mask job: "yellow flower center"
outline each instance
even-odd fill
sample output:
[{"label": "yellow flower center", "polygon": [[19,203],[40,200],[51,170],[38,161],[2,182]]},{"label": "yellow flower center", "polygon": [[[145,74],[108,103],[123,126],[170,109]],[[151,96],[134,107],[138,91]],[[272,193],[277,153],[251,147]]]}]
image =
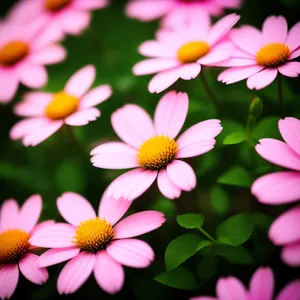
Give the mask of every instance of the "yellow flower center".
[{"label": "yellow flower center", "polygon": [[16,262],[24,256],[27,252],[30,246],[29,242],[28,241],[30,236],[27,232],[17,229],[11,229],[6,231],[5,231],[0,234],[0,265],[3,264],[11,263]]},{"label": "yellow flower center", "polygon": [[9,66],[11,66],[22,60],[29,52],[29,47],[27,43],[20,41],[13,41],[6,44],[0,48],[0,65]]},{"label": "yellow flower center", "polygon": [[178,60],[182,62],[183,63],[189,63],[196,62],[196,61],[204,56],[210,51],[210,47],[206,42],[202,41],[193,41],[185,44],[178,50],[177,55]]},{"label": "yellow flower center", "polygon": [[139,164],[143,167],[148,169],[155,170],[160,170],[164,168],[171,162],[175,155],[177,150],[177,146],[176,142],[168,137],[161,135],[162,136],[157,136],[149,139],[142,144],[139,149],[137,155]]},{"label": "yellow flower center", "polygon": [[74,242],[77,246],[83,250],[90,252],[97,252],[97,251],[105,248],[114,237],[114,233],[112,225],[104,219],[101,219],[97,218],[84,221],[80,223],[77,227],[76,234]]},{"label": "yellow flower center", "polygon": [[265,46],[259,50],[256,54],[256,59],[258,64],[265,67],[271,68],[275,68],[285,63],[288,59],[290,54],[290,50],[288,46],[284,44],[280,43],[273,43]]},{"label": "yellow flower center", "polygon": [[69,116],[77,110],[79,99],[71,95],[62,92],[56,94],[46,108],[45,113],[48,118],[55,120],[63,119]]},{"label": "yellow flower center", "polygon": [[45,9],[51,12],[55,12],[60,10],[67,6],[70,2],[72,0],[45,0],[45,4],[44,5]]}]

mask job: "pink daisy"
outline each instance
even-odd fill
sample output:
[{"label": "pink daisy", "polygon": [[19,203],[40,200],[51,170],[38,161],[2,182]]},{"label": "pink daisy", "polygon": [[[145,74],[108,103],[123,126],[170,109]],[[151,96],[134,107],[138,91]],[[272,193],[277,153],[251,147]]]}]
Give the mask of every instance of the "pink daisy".
[{"label": "pink daisy", "polygon": [[237,48],[232,54],[232,58],[225,62],[223,66],[229,66],[230,68],[224,71],[219,75],[218,80],[227,84],[231,84],[248,78],[247,83],[248,88],[258,90],[267,86],[273,82],[278,74],[278,72],[287,77],[297,77],[300,73],[300,63],[292,60],[300,55],[300,22],[296,23],[288,32],[288,27],[286,19],[281,16],[270,16],[264,22],[261,33],[258,29],[248,25],[242,27],[231,31],[230,38]]},{"label": "pink daisy", "polygon": [[126,12],[127,16],[138,19],[142,21],[149,21],[163,17],[163,26],[178,27],[179,24],[185,24],[194,19],[199,19],[202,14],[217,16],[223,14],[226,8],[235,9],[241,7],[241,0],[131,0],[126,7]]},{"label": "pink daisy", "polygon": [[[276,165],[290,169],[290,171],[282,171],[265,175],[257,179],[252,186],[252,192],[258,199],[261,203],[275,205],[292,203],[300,199],[300,120],[290,117],[279,121],[279,130],[285,142],[273,139],[261,139],[256,147],[256,150],[260,156]],[[278,218],[273,224],[270,229],[269,234],[270,239],[277,245],[282,245],[285,247],[282,253],[282,257],[285,262],[290,265],[296,265],[300,266],[300,208],[297,207],[290,210]]]},{"label": "pink daisy", "polygon": [[139,52],[149,58],[136,64],[133,69],[134,75],[144,75],[157,73],[150,82],[148,88],[151,93],[159,93],[171,86],[175,82],[180,78],[186,80],[190,80],[198,76],[201,70],[201,65],[208,66],[217,64],[227,59],[231,56],[232,44],[222,39],[238,21],[240,17],[234,13],[223,18],[212,26],[210,24],[209,18],[202,19],[203,23],[199,26],[183,26],[175,30],[160,30],[157,34],[157,40],[147,41],[140,45]]},{"label": "pink daisy", "polygon": [[300,300],[300,279],[295,280],[286,285],[283,289],[278,295],[279,296],[274,297],[274,275],[271,269],[267,267],[261,267],[254,273],[251,279],[249,286],[249,291],[246,290],[243,284],[240,280],[234,277],[230,277],[224,278],[219,279],[217,283],[216,290],[217,297],[208,297],[204,296],[191,298],[190,300],[273,300],[271,299],[280,300]]},{"label": "pink daisy", "polygon": [[24,31],[24,26],[17,23],[12,18],[8,18],[4,22],[0,24],[0,103],[8,103],[14,96],[18,88],[19,82],[30,88],[40,88],[46,84],[48,80],[47,72],[44,65],[55,64],[64,60],[66,56],[65,50],[62,46],[55,44],[63,37],[59,34],[56,34],[48,30],[44,30],[44,22],[40,21],[31,22]]},{"label": "pink daisy", "polygon": [[64,88],[64,90],[56,93],[36,92],[31,92],[26,94],[23,101],[15,106],[15,113],[20,116],[27,117],[25,120],[20,121],[14,125],[10,132],[11,139],[15,140],[22,139],[25,146],[35,146],[43,141],[60,129],[64,124],[72,126],[82,126],[87,124],[91,121],[96,120],[100,115],[100,111],[94,107],[109,98],[112,93],[110,85],[101,85],[88,91],[95,80],[96,71],[94,66],[88,65],[79,70],[69,79]]},{"label": "pink daisy", "polygon": [[14,199],[6,200],[2,205],[0,211],[0,299],[10,298],[16,289],[19,277],[19,269],[26,279],[36,284],[40,285],[46,282],[48,278],[48,271],[44,268],[40,268],[37,263],[38,255],[31,253],[36,249],[30,244],[29,240],[31,236],[44,228],[53,224],[53,221],[47,221],[37,224],[42,210],[42,198],[38,195],[34,195],[27,199],[20,209],[17,203]]},{"label": "pink daisy", "polygon": [[157,106],[153,122],[145,110],[135,104],[127,104],[112,114],[111,121],[115,132],[125,142],[110,142],[101,145],[92,150],[92,162],[95,167],[110,169],[120,169],[135,168],[114,180],[108,189],[108,196],[118,199],[123,197],[128,200],[134,200],[146,191],[157,178],[158,188],[165,197],[172,199],[180,197],[181,191],[190,191],[196,187],[196,176],[190,165],[179,159],[197,156],[212,150],[216,142],[214,138],[221,132],[222,128],[219,120],[208,120],[198,123],[187,130],[175,141],[176,137],[183,126],[188,110],[188,97],[186,93],[178,93],[171,91],[162,97]]},{"label": "pink daisy", "polygon": [[132,238],[159,228],[165,221],[164,214],[154,211],[145,211],[134,214],[117,223],[127,211],[131,203],[123,199],[117,200],[109,198],[104,194],[99,205],[98,216],[89,202],[80,195],[72,192],[67,192],[57,199],[57,207],[63,218],[69,223],[57,223],[34,235],[30,240],[33,245],[48,248],[52,248],[41,255],[38,261],[39,266],[44,267],[70,260],[63,268],[58,278],[57,286],[59,294],[71,294],[78,290],[85,282],[93,272],[97,282],[102,289],[111,294],[119,292],[122,288],[125,276],[122,265],[134,268],[147,268],[154,259],[154,252],[148,244],[141,240]]}]

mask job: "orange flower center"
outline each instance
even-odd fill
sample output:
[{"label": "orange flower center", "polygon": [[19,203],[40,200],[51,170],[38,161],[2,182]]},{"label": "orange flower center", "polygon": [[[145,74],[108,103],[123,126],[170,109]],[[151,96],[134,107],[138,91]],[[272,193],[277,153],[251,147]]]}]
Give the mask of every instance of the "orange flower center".
[{"label": "orange flower center", "polygon": [[155,170],[160,170],[164,168],[171,162],[175,155],[177,151],[177,146],[176,142],[168,137],[161,135],[162,136],[157,136],[149,139],[142,144],[139,149],[137,155],[139,164],[143,167],[148,169]]},{"label": "orange flower center", "polygon": [[[53,12],[55,12],[60,10],[67,6],[71,1],[72,0],[45,0],[45,2],[44,6],[46,10]],[[83,0],[81,1],[85,1],[87,0]]]},{"label": "orange flower center", "polygon": [[275,68],[285,63],[288,59],[290,54],[290,50],[288,46],[284,44],[280,43],[273,43],[265,46],[259,50],[256,54],[256,59],[258,64],[265,67],[271,68]]},{"label": "orange flower center", "polygon": [[28,241],[30,236],[27,232],[17,229],[11,229],[6,231],[5,231],[0,234],[0,265],[3,264],[11,263],[16,262],[22,258],[27,252],[30,246],[29,242]]},{"label": "orange flower center", "polygon": [[55,94],[52,100],[48,105],[46,108],[45,113],[47,117],[54,120],[58,120],[63,119],[69,116],[76,111],[78,107],[79,99],[71,95],[61,92],[59,93]]},{"label": "orange flower center", "polygon": [[0,65],[9,66],[13,65],[17,63],[23,59],[29,52],[29,47],[27,43],[20,41],[13,41],[6,44],[0,48]]},{"label": "orange flower center", "polygon": [[100,219],[97,217],[94,219],[92,219],[81,222],[77,227],[75,239],[73,242],[80,248],[85,251],[92,252],[94,253],[101,249],[105,249],[106,247],[114,237],[114,233],[112,225],[104,219]]},{"label": "orange flower center", "polygon": [[206,42],[202,41],[193,41],[185,44],[178,50],[177,55],[178,60],[182,62],[183,63],[189,63],[196,62],[196,61],[204,56],[210,51],[210,47]]}]

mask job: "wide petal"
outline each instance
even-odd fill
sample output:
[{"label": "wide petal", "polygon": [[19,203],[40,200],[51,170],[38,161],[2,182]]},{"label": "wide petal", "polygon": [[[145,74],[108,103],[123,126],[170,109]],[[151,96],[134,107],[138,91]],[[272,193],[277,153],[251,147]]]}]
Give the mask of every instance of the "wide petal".
[{"label": "wide petal", "polygon": [[197,62],[195,63],[190,63],[182,65],[179,69],[180,78],[184,79],[185,80],[190,80],[196,78],[199,74],[201,70],[201,65]]},{"label": "wide petal", "polygon": [[285,286],[281,292],[279,294],[276,299],[277,300],[297,300],[299,299],[300,291],[300,280],[298,279],[296,279]]},{"label": "wide petal", "polygon": [[246,300],[248,299],[246,291],[243,285],[237,278],[233,277],[228,277],[226,278],[219,279],[219,280],[216,287],[217,293],[218,298],[224,300]]},{"label": "wide petal", "polygon": [[291,51],[291,52],[298,48],[300,45],[300,21],[299,21],[289,30],[286,41],[285,42],[289,47]]},{"label": "wide petal", "polygon": [[55,225],[55,221],[53,220],[46,220],[48,221],[44,221],[37,224],[33,229],[30,234],[32,235],[30,236],[32,236],[38,232],[40,230],[42,230],[48,227],[53,225],[54,223]]},{"label": "wide petal", "polygon": [[29,58],[30,61],[34,64],[48,65],[55,64],[61,62],[66,59],[67,53],[65,49],[62,46],[58,45],[52,45],[37,52],[32,54]]},{"label": "wide petal", "polygon": [[1,207],[0,212],[0,230],[1,232],[10,229],[20,228],[19,221],[19,207],[17,202],[13,199],[9,199],[5,201],[4,201]]},{"label": "wide petal", "polygon": [[272,300],[273,298],[274,284],[274,275],[271,269],[269,268],[265,268],[261,267],[253,274],[251,279],[250,284],[249,292],[251,300]]},{"label": "wide petal", "polygon": [[264,67],[255,65],[256,66],[240,67],[233,67],[226,70],[219,74],[218,79],[218,81],[220,81],[227,84],[231,84],[245,79],[261,71]]},{"label": "wide petal", "polygon": [[1,266],[0,271],[0,298],[3,299],[10,298],[13,294],[17,286],[19,275],[18,265],[15,263],[13,264],[8,264]]},{"label": "wide petal", "polygon": [[146,75],[155,73],[171,69],[180,65],[180,62],[175,58],[170,57],[172,58],[153,58],[144,60],[136,64],[133,68],[133,74],[137,76],[142,75]]},{"label": "wide petal", "polygon": [[262,28],[262,32],[264,39],[267,43],[284,43],[287,37],[288,26],[287,23],[286,19],[282,16],[269,16],[265,21],[263,24]]},{"label": "wide petal", "polygon": [[300,240],[296,242],[289,244],[283,248],[281,255],[282,260],[287,264],[290,266],[295,267],[299,267],[300,265]]},{"label": "wide petal", "polygon": [[247,81],[247,87],[250,89],[254,89],[259,90],[271,84],[275,79],[278,73],[278,71],[277,69],[273,69],[267,68],[249,77]]},{"label": "wide petal", "polygon": [[225,50],[216,50],[212,49],[208,54],[198,60],[198,63],[202,65],[206,65],[207,66],[212,65],[216,66],[220,61],[220,63],[224,61],[229,58],[231,56],[229,51]]},{"label": "wide petal", "polygon": [[158,174],[157,181],[158,187],[161,193],[167,198],[172,199],[179,198],[181,194],[181,189],[174,184],[170,179],[165,169],[161,169]]},{"label": "wide petal", "polygon": [[80,110],[74,113],[65,119],[65,123],[72,126],[83,126],[87,124],[91,121],[95,121],[99,116],[100,118],[100,112],[97,108],[91,107],[93,108],[89,108],[81,110]]},{"label": "wide petal", "polygon": [[33,89],[37,89],[42,87],[47,84],[48,79],[48,75],[45,67],[37,64],[27,64],[23,66],[25,67],[21,67],[19,71],[19,78],[21,83],[26,86]]},{"label": "wide petal", "polygon": [[289,77],[298,77],[300,73],[300,62],[297,62],[293,61],[291,62],[286,62],[285,64],[278,67],[278,71],[283,75]]},{"label": "wide petal", "polygon": [[165,58],[176,57],[177,51],[172,46],[162,42],[154,40],[149,40],[144,42],[139,46],[138,50],[140,54],[149,57]]},{"label": "wide petal", "polygon": [[79,104],[79,110],[93,107],[103,102],[109,98],[112,94],[112,90],[110,86],[111,85],[101,85],[91,90],[85,95],[84,95]]},{"label": "wide petal", "polygon": [[9,72],[1,68],[0,69],[0,79],[1,83],[0,96],[0,103],[8,103],[13,98],[17,91],[19,83],[18,75],[14,72]]},{"label": "wide petal", "polygon": [[63,21],[63,28],[66,33],[73,35],[80,35],[84,29],[85,30],[88,27],[91,21],[91,13],[85,10],[73,10],[68,13],[65,14],[62,23]]}]

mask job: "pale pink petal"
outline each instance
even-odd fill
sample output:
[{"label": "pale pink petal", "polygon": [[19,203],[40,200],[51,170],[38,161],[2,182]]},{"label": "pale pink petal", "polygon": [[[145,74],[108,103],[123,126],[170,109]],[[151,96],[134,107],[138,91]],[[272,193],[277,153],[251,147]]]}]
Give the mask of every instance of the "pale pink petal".
[{"label": "pale pink petal", "polygon": [[64,267],[59,275],[57,283],[57,288],[60,295],[65,294],[71,294],[75,292],[84,284],[91,274],[94,268],[95,264],[95,254],[83,251],[67,263]]},{"label": "pale pink petal", "polygon": [[93,156],[91,159],[92,165],[99,168],[112,169],[124,169],[138,167],[139,165],[137,157],[137,151],[130,146],[124,143],[120,142],[108,142],[110,143],[105,143],[93,149],[91,153]]},{"label": "pale pink petal", "polygon": [[27,64],[23,66],[25,67],[20,68],[19,73],[19,78],[21,83],[26,86],[33,89],[37,89],[42,87],[47,83],[48,79],[48,75],[46,70],[44,66],[38,65]]},{"label": "pale pink petal", "polygon": [[179,70],[180,78],[184,79],[185,80],[190,80],[196,78],[199,74],[201,70],[201,66],[198,62],[196,63],[191,63],[182,65]]},{"label": "pale pink petal", "polygon": [[176,93],[175,91],[171,91],[164,95],[160,100],[156,108],[154,116],[154,123],[156,135],[162,135],[167,136],[171,139],[175,138],[181,129],[185,121],[187,115],[189,102],[188,95],[185,93]]},{"label": "pale pink petal", "polygon": [[193,297],[188,300],[219,300],[219,299],[212,297],[206,296],[203,296],[199,297]]},{"label": "pale pink petal", "polygon": [[153,58],[144,60],[136,64],[133,68],[133,74],[137,76],[140,75],[144,75],[151,74],[171,69],[180,65],[180,62],[175,58],[170,57],[172,58]]},{"label": "pale pink petal", "polygon": [[165,44],[159,41],[153,40],[143,42],[139,47],[138,50],[140,54],[149,57],[165,58],[176,57],[177,51],[171,46],[165,43]]},{"label": "pale pink petal", "polygon": [[10,229],[19,228],[19,207],[17,202],[13,199],[9,199],[9,200],[4,201],[1,207],[0,212],[0,231],[4,231]]},{"label": "pale pink petal", "polygon": [[96,218],[95,211],[89,201],[82,196],[76,193],[72,192],[64,192],[57,200],[57,207],[62,217],[69,223],[77,227],[83,221]]},{"label": "pale pink petal", "polygon": [[300,47],[299,47],[291,53],[289,57],[289,60],[291,60],[300,56]]},{"label": "pale pink petal", "polygon": [[299,161],[300,159],[300,120],[297,119],[292,117],[287,117],[283,120],[279,120],[279,129],[282,136],[285,141],[299,156]]},{"label": "pale pink petal", "polygon": [[282,260],[287,264],[290,266],[295,267],[296,267],[300,266],[300,240],[297,242],[289,244],[283,248],[281,255]]},{"label": "pale pink petal", "polygon": [[255,59],[253,58],[239,58],[241,57],[233,58],[232,57],[230,58],[225,60],[221,62],[219,62],[215,64],[211,64],[211,66],[226,67],[244,67],[255,66],[257,63]]},{"label": "pale pink petal", "polygon": [[269,268],[263,268],[261,267],[253,274],[250,283],[249,292],[251,300],[272,300],[273,298],[274,284],[274,275],[271,269]]},{"label": "pale pink petal", "polygon": [[33,229],[30,234],[31,234],[31,236],[35,235],[39,230],[43,230],[48,227],[53,225],[54,223],[55,225],[55,221],[53,220],[46,220],[48,221],[44,221],[37,224]]},{"label": "pale pink petal", "polygon": [[287,44],[288,45],[291,51],[293,51],[299,47],[300,45],[300,22],[298,22],[289,30],[285,44]]},{"label": "pale pink petal", "polygon": [[212,49],[208,54],[196,61],[202,65],[216,65],[220,62],[222,62],[229,58],[230,56],[230,52],[225,50],[219,50],[215,51]]},{"label": "pale pink petal", "polygon": [[112,113],[111,120],[113,128],[116,133],[123,141],[136,148],[139,148],[143,142],[150,138],[154,136],[154,130],[153,123],[150,117],[146,111],[140,107],[136,105],[132,104],[128,104]]},{"label": "pale pink petal", "polygon": [[279,294],[276,299],[277,300],[299,300],[300,290],[300,280],[298,279],[296,280],[295,280],[286,285],[283,289]]},{"label": "pale pink petal", "polygon": [[39,258],[37,262],[39,267],[46,267],[54,265],[65,261],[71,259],[79,254],[80,250],[81,249],[76,246],[72,247],[64,248],[57,248],[51,249],[43,253]]},{"label": "pale pink petal", "polygon": [[121,264],[129,267],[136,268],[144,268],[149,266],[154,259],[154,253],[152,249],[146,242],[136,239],[123,239],[121,240],[116,240],[110,243],[107,247],[107,251],[110,256],[115,260]]},{"label": "pale pink petal", "polygon": [[284,43],[287,37],[288,26],[285,18],[281,16],[270,16],[264,21],[262,29],[262,33],[267,44],[268,43]]},{"label": "pale pink petal", "polygon": [[91,16],[90,12],[82,10],[73,10],[69,13],[64,15],[63,22],[63,28],[66,33],[73,35],[80,35],[84,29],[85,30],[88,27],[91,21]]},{"label": "pale pink petal", "polygon": [[227,84],[231,84],[245,79],[260,71],[265,67],[261,66],[252,66],[248,67],[233,67],[226,70],[219,74],[218,79],[220,81]]},{"label": "pale pink petal", "polygon": [[258,90],[263,88],[271,84],[275,79],[277,75],[278,71],[277,69],[273,69],[267,68],[249,77],[247,81],[247,87],[250,89],[254,89]]},{"label": "pale pink petal", "polygon": [[101,85],[91,90],[85,95],[83,97],[80,101],[79,105],[79,109],[84,109],[93,107],[103,102],[109,98],[112,94],[112,90],[110,86],[111,85]]},{"label": "pale pink petal", "polygon": [[76,8],[78,8],[82,9],[87,10],[101,9],[104,8],[110,4],[109,0],[91,0],[85,1],[79,0],[75,0],[74,2],[74,6],[75,4]]},{"label": "pale pink petal", "polygon": [[67,54],[65,49],[62,46],[58,45],[52,45],[37,52],[32,54],[29,58],[30,61],[35,64],[49,65],[54,64],[61,62],[65,59]]},{"label": "pale pink petal", "polygon": [[87,124],[92,121],[95,121],[99,116],[100,118],[100,112],[97,108],[91,107],[92,108],[87,108],[76,112],[71,115],[65,119],[65,123],[72,126],[82,126]]},{"label": "pale pink petal", "polygon": [[24,276],[25,278],[34,283],[40,285],[44,283],[48,280],[49,276],[47,271],[46,268],[42,268],[38,267],[37,261],[39,257],[36,255],[31,253],[27,253],[19,262],[19,266],[20,270]]},{"label": "pale pink petal", "polygon": [[162,226],[165,221],[164,215],[160,212],[154,211],[143,211],[129,216],[118,223],[114,228],[114,238],[117,239],[128,238],[138,236],[143,234],[154,230]]},{"label": "pale pink petal", "polygon": [[79,98],[83,96],[86,93],[93,83],[95,79],[96,74],[96,70],[94,66],[92,65],[87,65],[79,70],[74,74],[72,76],[68,81],[65,86],[64,91],[74,96]]},{"label": "pale pink petal", "polygon": [[8,72],[0,68],[0,80],[1,84],[0,95],[0,103],[8,103],[13,98],[16,93],[18,88],[19,82],[17,75],[13,72]]},{"label": "pale pink petal", "polygon": [[179,79],[181,67],[177,67],[179,68],[174,68],[169,70],[163,71],[157,74],[153,77],[149,83],[148,88],[149,92],[152,93],[159,93],[163,91],[169,87]]},{"label": "pale pink petal", "polygon": [[253,183],[251,191],[253,195],[255,195],[261,203],[268,204],[272,204],[276,205],[289,203],[294,202],[300,199],[300,191],[299,187],[300,181],[300,172],[284,171],[286,172],[278,172],[265,175],[259,178]]},{"label": "pale pink petal", "polygon": [[19,278],[19,274],[18,265],[16,264],[7,264],[0,267],[0,298],[3,299],[10,298],[13,294],[17,286],[17,285]]},{"label": "pale pink petal", "polygon": [[169,177],[170,180],[178,187],[182,190],[186,191],[190,191],[194,189],[196,186],[196,176],[192,167],[185,162],[178,160],[174,160],[172,163],[168,164],[167,169],[167,173]]},{"label": "pale pink petal", "polygon": [[228,278],[220,279],[218,280],[216,288],[218,299],[227,300],[246,300],[248,299],[246,291],[243,285],[237,278],[233,277],[226,277]]},{"label": "pale pink petal", "polygon": [[213,139],[209,139],[211,140],[197,141],[192,144],[187,145],[180,148],[178,148],[175,158],[185,158],[198,156],[208,152],[214,148],[216,141]]},{"label": "pale pink petal", "polygon": [[286,62],[285,64],[279,67],[278,66],[278,71],[283,75],[289,77],[298,77],[300,73],[300,62]]},{"label": "pale pink petal", "polygon": [[96,260],[95,264],[94,271],[95,278],[100,287],[106,292],[110,294],[114,294],[118,292],[122,289],[124,282],[125,278],[125,274],[122,265],[117,262],[105,251],[99,251],[96,255]]},{"label": "pale pink petal", "polygon": [[168,175],[166,170],[165,169],[161,169],[158,174],[157,181],[158,187],[161,193],[167,198],[172,199],[179,198],[181,194],[181,189],[179,188],[174,184],[173,184]]},{"label": "pale pink petal", "polygon": [[300,220],[300,205],[287,211],[278,217],[272,224],[269,230],[269,237],[275,245],[282,245],[294,242],[300,240],[300,228],[299,224]]}]

